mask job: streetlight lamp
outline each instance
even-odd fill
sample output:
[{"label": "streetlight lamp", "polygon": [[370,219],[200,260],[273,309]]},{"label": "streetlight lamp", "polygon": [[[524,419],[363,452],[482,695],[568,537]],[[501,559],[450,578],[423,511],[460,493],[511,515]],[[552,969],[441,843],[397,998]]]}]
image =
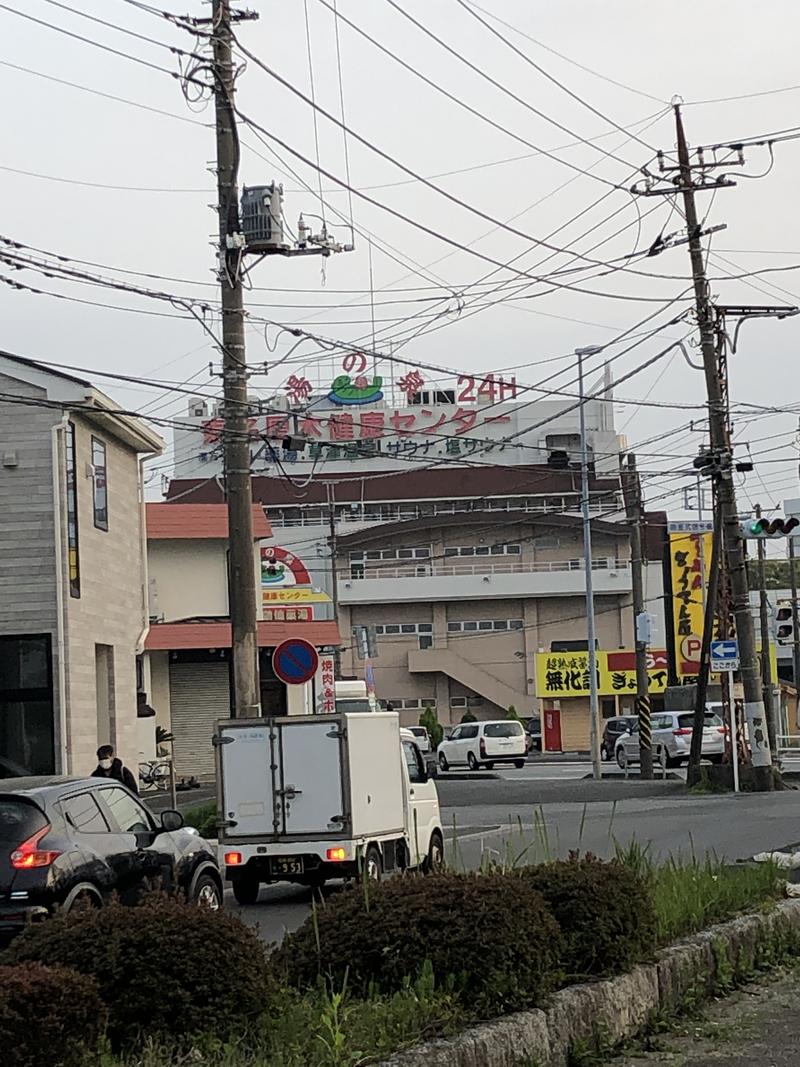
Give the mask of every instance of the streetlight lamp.
[{"label": "streetlight lamp", "polygon": [[600,718],[597,679],[597,667],[593,583],[591,536],[589,496],[588,445],[586,436],[583,358],[601,353],[604,347],[595,345],[576,349],[579,393],[579,420],[581,444],[581,494],[582,502],[584,563],[587,618],[588,665],[589,675],[590,737],[593,777],[598,780],[602,777],[600,753]]}]

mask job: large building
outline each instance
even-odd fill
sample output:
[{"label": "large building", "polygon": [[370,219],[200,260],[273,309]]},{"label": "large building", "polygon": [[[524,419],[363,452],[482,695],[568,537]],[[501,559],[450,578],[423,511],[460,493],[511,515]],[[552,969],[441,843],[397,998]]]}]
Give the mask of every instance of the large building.
[{"label": "large building", "polygon": [[148,625],[142,462],[161,451],[164,442],[139,420],[120,414],[118,406],[88,382],[30,360],[0,352],[0,702],[0,773],[89,773],[96,764],[95,751],[99,744],[112,743],[126,761],[135,765],[140,747],[138,709],[143,705],[140,666]]}]

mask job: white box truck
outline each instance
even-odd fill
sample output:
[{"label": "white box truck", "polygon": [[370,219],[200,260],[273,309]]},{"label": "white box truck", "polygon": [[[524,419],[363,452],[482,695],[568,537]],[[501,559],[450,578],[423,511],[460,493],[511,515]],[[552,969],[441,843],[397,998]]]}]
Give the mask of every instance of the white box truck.
[{"label": "white box truck", "polygon": [[419,868],[436,869],[443,863],[443,835],[435,780],[411,733],[401,730],[397,713],[377,712],[219,721],[214,741],[217,764],[218,817],[220,860],[238,903],[248,904],[256,902],[261,884],[284,881],[319,887],[328,879],[365,876],[378,880],[384,872]]}]

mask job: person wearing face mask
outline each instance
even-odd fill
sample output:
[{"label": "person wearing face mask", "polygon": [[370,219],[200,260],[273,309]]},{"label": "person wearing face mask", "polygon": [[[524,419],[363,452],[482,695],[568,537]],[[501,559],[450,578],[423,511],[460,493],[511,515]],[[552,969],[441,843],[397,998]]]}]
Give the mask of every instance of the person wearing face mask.
[{"label": "person wearing face mask", "polygon": [[124,784],[131,792],[138,795],[138,789],[136,781],[132,773],[122,762],[120,758],[115,757],[113,746],[109,745],[101,745],[97,751],[98,765],[92,773],[92,777],[107,778],[112,778]]}]

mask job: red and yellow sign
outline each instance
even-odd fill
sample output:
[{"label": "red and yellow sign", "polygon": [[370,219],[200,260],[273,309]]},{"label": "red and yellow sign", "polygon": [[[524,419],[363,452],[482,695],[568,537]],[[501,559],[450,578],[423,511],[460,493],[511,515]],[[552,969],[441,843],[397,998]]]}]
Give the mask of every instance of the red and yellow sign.
[{"label": "red and yellow sign", "polygon": [[[589,696],[589,685],[588,652],[548,652],[536,654],[536,696],[541,697],[567,698]],[[612,652],[598,651],[596,655],[597,661],[598,695],[609,696],[636,693],[635,652],[630,649]],[[654,694],[665,692],[668,677],[667,656],[665,650],[649,650],[647,661],[649,692]]]},{"label": "red and yellow sign", "polygon": [[670,532],[669,539],[672,605],[673,609],[674,644],[676,655],[676,674],[682,678],[698,675],[700,667],[700,656],[704,623],[705,591],[710,571],[713,536],[711,532]]}]

